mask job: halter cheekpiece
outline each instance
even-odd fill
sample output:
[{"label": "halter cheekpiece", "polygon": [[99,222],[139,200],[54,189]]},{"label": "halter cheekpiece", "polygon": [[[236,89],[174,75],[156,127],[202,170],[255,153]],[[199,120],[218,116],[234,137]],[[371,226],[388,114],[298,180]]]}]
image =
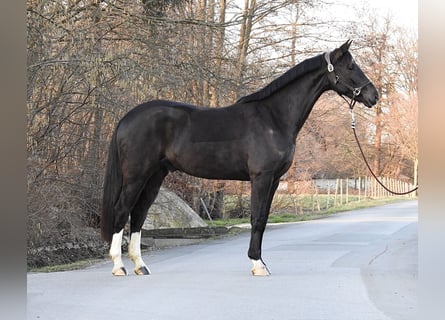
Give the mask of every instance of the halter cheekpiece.
[{"label": "halter cheekpiece", "polygon": [[334,67],[330,60],[330,52],[328,51],[329,52],[325,52],[324,56],[327,63],[327,69],[329,73],[333,72],[334,71]]}]

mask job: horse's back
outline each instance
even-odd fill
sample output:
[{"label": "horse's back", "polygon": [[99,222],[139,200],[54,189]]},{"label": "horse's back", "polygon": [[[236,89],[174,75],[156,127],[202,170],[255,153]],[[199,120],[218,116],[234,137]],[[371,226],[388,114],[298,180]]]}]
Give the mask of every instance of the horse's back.
[{"label": "horse's back", "polygon": [[139,132],[142,130],[162,131],[163,125],[168,126],[169,123],[176,122],[176,126],[185,121],[189,117],[188,114],[192,111],[198,109],[198,107],[182,103],[164,100],[153,100],[139,105],[128,111],[118,124],[118,129],[121,131],[128,131]]},{"label": "horse's back", "polygon": [[145,120],[149,120],[153,115],[157,114],[161,114],[170,115],[177,112],[186,113],[191,112],[195,110],[199,110],[199,107],[188,104],[173,101],[165,100],[153,100],[141,104],[128,111],[125,115],[121,120],[121,122],[125,122],[134,121],[142,118]]},{"label": "horse's back", "polygon": [[191,128],[191,137],[194,142],[211,141],[221,141],[237,139],[241,138],[245,129],[247,116],[245,114],[247,109],[238,105],[216,108],[200,107],[193,105],[180,102],[165,100],[154,100],[140,104],[129,111],[121,120],[119,126],[123,126],[134,127],[136,123],[140,123],[146,126],[153,122],[157,123],[157,128],[161,129],[163,124],[174,122],[176,128],[186,125]]}]

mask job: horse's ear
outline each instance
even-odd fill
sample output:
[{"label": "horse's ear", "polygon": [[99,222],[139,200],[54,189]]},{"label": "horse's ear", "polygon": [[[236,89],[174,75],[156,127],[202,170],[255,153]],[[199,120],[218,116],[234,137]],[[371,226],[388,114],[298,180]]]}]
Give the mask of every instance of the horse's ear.
[{"label": "horse's ear", "polygon": [[352,40],[347,40],[340,48],[342,52],[342,53],[346,53],[349,49],[352,42]]},{"label": "horse's ear", "polygon": [[348,40],[342,45],[338,48],[331,52],[331,54],[330,58],[333,64],[334,63],[342,56],[342,55],[348,51],[352,42],[352,40]]}]

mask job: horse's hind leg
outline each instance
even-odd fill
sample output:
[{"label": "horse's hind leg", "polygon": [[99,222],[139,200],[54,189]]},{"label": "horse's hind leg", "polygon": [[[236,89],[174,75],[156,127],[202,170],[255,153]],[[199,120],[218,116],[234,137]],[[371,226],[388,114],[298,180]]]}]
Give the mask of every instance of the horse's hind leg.
[{"label": "horse's hind leg", "polygon": [[123,227],[120,232],[116,233],[113,234],[112,240],[109,253],[114,265],[112,270],[112,274],[116,276],[123,276],[127,275],[127,271],[123,263],[121,250],[123,233]]},{"label": "horse's hind leg", "polygon": [[162,168],[153,174],[147,182],[144,189],[140,195],[138,200],[131,213],[131,234],[129,248],[129,256],[135,265],[134,272],[138,275],[149,275],[150,271],[144,262],[141,256],[141,229],[147,215],[149,208],[155,200],[164,179],[168,172],[166,169]]},{"label": "horse's hind leg", "polygon": [[126,179],[132,182],[127,182],[122,188],[119,198],[115,206],[116,214],[114,224],[114,231],[109,253],[114,265],[111,273],[116,276],[123,276],[127,275],[127,271],[123,263],[121,247],[124,227],[128,220],[129,215],[132,208],[136,202],[141,191],[144,188],[145,180],[142,175],[136,179]]}]

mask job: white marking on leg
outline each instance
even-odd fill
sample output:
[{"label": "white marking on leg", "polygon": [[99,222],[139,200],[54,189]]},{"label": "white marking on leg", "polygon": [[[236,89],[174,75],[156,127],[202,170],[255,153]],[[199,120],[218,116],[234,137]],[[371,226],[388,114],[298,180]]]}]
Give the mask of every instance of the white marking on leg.
[{"label": "white marking on leg", "polygon": [[129,255],[130,259],[134,262],[135,265],[134,272],[139,275],[143,275],[150,274],[150,271],[142,259],[141,254],[141,232],[135,232],[131,234],[129,246]]},{"label": "white marking on leg", "polygon": [[253,266],[251,270],[253,276],[269,276],[270,274],[270,272],[266,265],[263,263],[261,259],[259,260],[255,260],[251,259]]},{"label": "white marking on leg", "polygon": [[125,267],[122,260],[122,255],[121,250],[123,233],[123,229],[118,233],[113,234],[111,245],[110,249],[109,254],[114,264],[112,271],[113,276],[114,275],[118,275],[119,276],[128,274],[127,273]]}]

